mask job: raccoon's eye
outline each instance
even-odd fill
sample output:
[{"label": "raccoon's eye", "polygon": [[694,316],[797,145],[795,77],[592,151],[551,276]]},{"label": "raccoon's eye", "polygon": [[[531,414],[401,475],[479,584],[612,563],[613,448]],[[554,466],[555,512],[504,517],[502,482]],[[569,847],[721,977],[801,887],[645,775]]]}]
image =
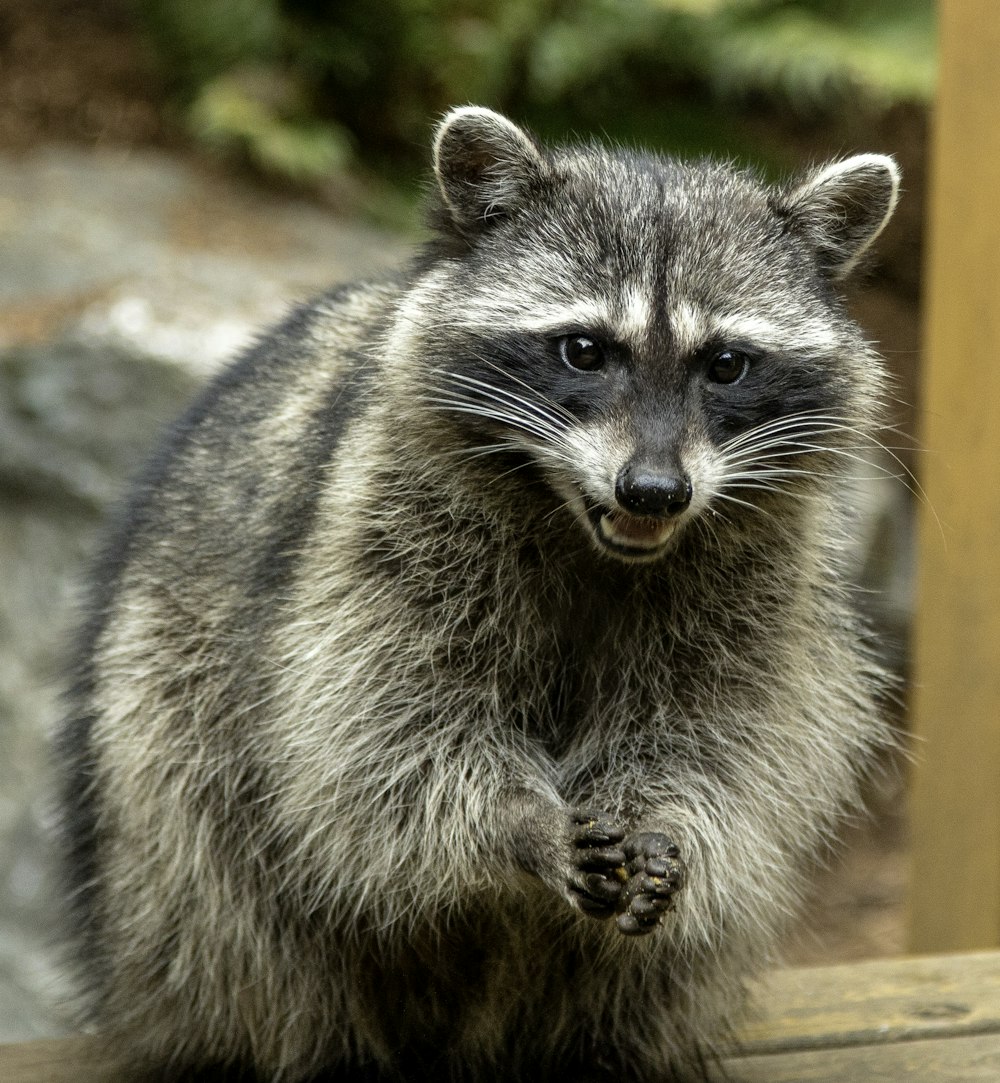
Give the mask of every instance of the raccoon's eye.
[{"label": "raccoon's eye", "polygon": [[599,368],[604,363],[605,357],[603,348],[598,342],[585,335],[572,335],[563,337],[559,341],[560,358],[569,366],[581,370],[587,371]]},{"label": "raccoon's eye", "polygon": [[720,384],[733,384],[738,382],[746,376],[750,369],[751,365],[749,357],[745,354],[735,350],[723,350],[713,356],[709,362],[706,371],[709,381]]}]

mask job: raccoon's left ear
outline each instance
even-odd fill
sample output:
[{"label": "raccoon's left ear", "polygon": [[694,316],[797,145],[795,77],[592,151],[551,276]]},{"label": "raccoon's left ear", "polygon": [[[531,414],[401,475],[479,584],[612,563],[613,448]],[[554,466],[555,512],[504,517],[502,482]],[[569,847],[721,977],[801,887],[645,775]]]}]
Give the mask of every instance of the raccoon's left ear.
[{"label": "raccoon's left ear", "polygon": [[434,172],[445,207],[454,225],[467,236],[481,231],[497,218],[514,210],[541,179],[546,170],[545,162],[531,137],[506,117],[486,108],[467,106],[451,110],[438,126],[433,145]]},{"label": "raccoon's left ear", "polygon": [[895,161],[887,155],[863,154],[817,168],[777,198],[776,209],[799,225],[815,245],[821,268],[833,281],[843,279],[850,273],[889,220],[898,200],[900,173]]}]

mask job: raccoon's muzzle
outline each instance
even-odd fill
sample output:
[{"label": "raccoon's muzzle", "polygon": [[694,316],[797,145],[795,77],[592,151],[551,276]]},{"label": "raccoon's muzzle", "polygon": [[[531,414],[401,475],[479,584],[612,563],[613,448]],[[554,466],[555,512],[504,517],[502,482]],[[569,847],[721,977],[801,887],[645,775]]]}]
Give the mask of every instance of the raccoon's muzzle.
[{"label": "raccoon's muzzle", "polygon": [[595,506],[589,510],[589,518],[597,539],[604,549],[620,558],[628,560],[648,560],[659,556],[676,530],[680,518],[690,505],[694,493],[690,479],[678,469],[658,470],[631,462],[621,470],[615,480],[615,507]]},{"label": "raccoon's muzzle", "polygon": [[691,480],[677,469],[663,472],[630,463],[619,472],[615,485],[615,499],[622,509],[631,515],[652,518],[670,519],[679,515],[689,507],[693,494]]}]

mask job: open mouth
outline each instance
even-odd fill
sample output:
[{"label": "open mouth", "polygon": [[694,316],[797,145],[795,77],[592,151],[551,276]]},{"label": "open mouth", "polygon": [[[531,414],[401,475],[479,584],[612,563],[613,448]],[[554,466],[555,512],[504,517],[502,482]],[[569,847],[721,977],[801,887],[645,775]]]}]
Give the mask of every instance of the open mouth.
[{"label": "open mouth", "polygon": [[634,560],[649,559],[658,555],[677,529],[677,520],[666,520],[658,518],[636,516],[619,510],[612,510],[599,505],[588,509],[587,513],[598,541],[607,549],[619,556]]}]

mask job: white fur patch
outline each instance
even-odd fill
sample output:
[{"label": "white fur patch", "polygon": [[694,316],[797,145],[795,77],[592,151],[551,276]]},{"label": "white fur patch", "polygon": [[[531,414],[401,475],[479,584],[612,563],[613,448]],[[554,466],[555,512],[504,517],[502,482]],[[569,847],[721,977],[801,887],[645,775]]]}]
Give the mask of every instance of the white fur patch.
[{"label": "white fur patch", "polygon": [[693,352],[704,343],[710,332],[711,326],[704,312],[697,306],[688,300],[681,298],[672,307],[670,314],[670,327],[679,352],[685,354]]},{"label": "white fur patch", "polygon": [[619,464],[626,462],[632,451],[618,427],[607,420],[572,426],[565,432],[564,447],[572,464],[575,483],[585,489],[592,499],[607,505],[613,503],[614,489],[614,477]]},{"label": "white fur patch", "polygon": [[621,342],[636,343],[645,335],[649,319],[649,304],[636,292],[626,298],[621,308],[608,300],[590,297],[581,297],[575,300],[518,298],[516,294],[508,297],[497,297],[486,294],[469,296],[459,312],[449,315],[449,326],[476,331],[516,330],[547,334],[573,331],[598,333],[606,330]]},{"label": "white fur patch", "polygon": [[838,337],[831,328],[819,322],[805,323],[794,326],[783,325],[767,317],[751,313],[714,314],[709,322],[712,334],[728,341],[745,341],[766,350],[804,349],[814,353],[834,350],[838,344]]},{"label": "white fur patch", "polygon": [[516,321],[516,327],[524,330],[545,332],[578,328],[582,331],[607,325],[613,322],[607,305],[595,299],[582,298],[577,301],[568,304],[552,302],[536,306]]},{"label": "white fur patch", "polygon": [[637,287],[630,287],[625,293],[623,306],[618,316],[617,325],[622,338],[627,341],[636,342],[640,341],[644,338],[652,318],[651,306],[646,296]]}]

